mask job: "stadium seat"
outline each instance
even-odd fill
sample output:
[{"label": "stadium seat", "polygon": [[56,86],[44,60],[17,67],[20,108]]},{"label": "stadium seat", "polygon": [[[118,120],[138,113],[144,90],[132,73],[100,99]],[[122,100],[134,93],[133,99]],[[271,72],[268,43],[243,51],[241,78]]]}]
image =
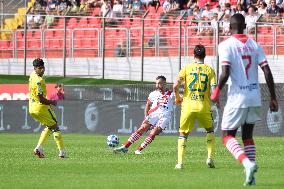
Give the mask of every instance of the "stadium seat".
[{"label": "stadium seat", "polygon": [[88,19],[83,17],[84,18],[80,18],[79,22],[77,27],[80,28],[87,28],[88,26]]},{"label": "stadium seat", "polygon": [[81,39],[74,39],[73,43],[74,41],[74,48],[82,48],[81,41]]},{"label": "stadium seat", "polygon": [[161,7],[160,5],[157,11],[158,14],[160,14],[164,12],[162,5]]},{"label": "stadium seat", "polygon": [[52,30],[46,30],[44,34],[45,34],[45,39],[52,39],[54,36],[54,31]]},{"label": "stadium seat", "polygon": [[67,28],[69,29],[73,29],[77,27],[77,18],[70,18],[70,19],[67,24]]},{"label": "stadium seat", "polygon": [[58,22],[56,26],[59,28],[64,28],[64,18],[59,18]]},{"label": "stadium seat", "polygon": [[101,20],[100,19],[96,17],[97,18],[89,18],[88,20],[89,22],[88,27],[91,28],[100,28],[101,26]]},{"label": "stadium seat", "polygon": [[278,35],[277,38],[277,44],[282,45],[284,45],[284,35]]},{"label": "stadium seat", "polygon": [[74,30],[74,31],[73,35],[74,33],[74,38],[84,38],[85,36],[85,31],[83,30]]},{"label": "stadium seat", "polygon": [[85,30],[84,34],[85,32],[85,37],[88,38],[97,38],[98,37],[98,33],[97,30]]},{"label": "stadium seat", "polygon": [[9,42],[6,40],[1,40],[0,43],[0,49],[8,49],[9,45]]},{"label": "stadium seat", "polygon": [[93,10],[92,15],[93,16],[99,16],[101,11],[101,8],[99,7],[97,7]]},{"label": "stadium seat", "polygon": [[38,30],[34,32],[33,37],[37,39],[41,39],[42,35],[42,34],[41,30]]},{"label": "stadium seat", "polygon": [[28,48],[36,49],[40,49],[41,47],[41,41],[39,40],[32,40],[28,42]]}]

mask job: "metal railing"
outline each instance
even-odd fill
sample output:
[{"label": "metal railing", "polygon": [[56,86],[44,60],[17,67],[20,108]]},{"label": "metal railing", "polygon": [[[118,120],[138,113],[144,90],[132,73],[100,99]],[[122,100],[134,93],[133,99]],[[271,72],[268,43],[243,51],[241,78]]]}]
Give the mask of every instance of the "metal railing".
[{"label": "metal railing", "polygon": [[[181,68],[182,58],[192,56],[194,46],[201,43],[207,47],[207,55],[217,56],[217,44],[229,36],[220,36],[221,27],[218,23],[218,27],[193,25],[184,14],[174,16],[170,16],[161,22],[161,18],[153,18],[147,12],[140,17],[128,18],[130,17],[118,18],[114,18],[86,16],[53,16],[56,18],[53,26],[47,29],[29,29],[25,23],[25,28],[14,30],[0,30],[0,52],[1,58],[24,58],[26,65],[26,58],[34,58],[38,57],[49,58],[62,58],[63,65],[66,66],[66,58],[89,57],[97,57],[101,58],[104,70],[106,58],[113,57],[124,57],[128,58],[133,57],[141,57],[141,80],[143,81],[144,57],[178,57],[178,67]],[[249,35],[255,38],[263,47],[266,54],[276,56],[274,55],[284,54],[284,27],[279,23],[268,23],[256,22],[256,33]],[[198,35],[202,29],[207,29],[212,31],[210,35]],[[123,52],[120,55],[118,49]],[[31,15],[27,14],[25,19]],[[110,26],[109,18],[112,23]],[[102,73],[103,79],[105,74]],[[64,70],[64,76],[66,75]]]}]

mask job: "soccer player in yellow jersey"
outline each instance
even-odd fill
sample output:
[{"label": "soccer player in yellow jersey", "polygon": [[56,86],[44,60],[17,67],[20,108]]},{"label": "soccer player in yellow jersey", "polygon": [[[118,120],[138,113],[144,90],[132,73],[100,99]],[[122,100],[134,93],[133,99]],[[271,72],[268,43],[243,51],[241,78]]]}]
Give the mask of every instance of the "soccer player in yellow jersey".
[{"label": "soccer player in yellow jersey", "polygon": [[40,158],[44,158],[43,148],[42,145],[46,140],[49,136],[52,131],[54,138],[56,143],[59,150],[59,158],[65,158],[65,155],[63,143],[62,136],[58,126],[56,116],[51,106],[56,106],[57,102],[53,100],[49,100],[46,98],[47,94],[45,81],[43,77],[45,69],[43,60],[39,58],[33,61],[34,70],[31,74],[29,80],[29,112],[32,117],[46,127],[42,132],[40,138],[36,147],[34,150],[34,154]]},{"label": "soccer player in yellow jersey", "polygon": [[[215,167],[213,159],[213,155],[215,148],[215,138],[214,134],[213,121],[211,109],[211,103],[210,96],[211,88],[216,86],[216,79],[214,69],[204,63],[204,59],[206,55],[205,48],[203,45],[197,45],[194,49],[194,54],[195,62],[188,64],[180,71],[178,76],[174,84],[173,88],[176,98],[176,104],[181,104],[181,112],[178,145],[178,162],[175,168],[178,169],[182,169],[184,157],[187,138],[189,134],[192,130],[197,119],[199,127],[205,128],[207,133],[206,138],[207,142],[208,156],[206,163],[211,168]],[[182,98],[179,92],[179,88],[182,83],[184,84],[184,90]]]}]

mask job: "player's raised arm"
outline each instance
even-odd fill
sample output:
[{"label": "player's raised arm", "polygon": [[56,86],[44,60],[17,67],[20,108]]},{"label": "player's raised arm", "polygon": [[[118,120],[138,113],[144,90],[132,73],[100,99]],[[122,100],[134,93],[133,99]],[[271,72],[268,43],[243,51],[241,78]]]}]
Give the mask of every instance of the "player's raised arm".
[{"label": "player's raised arm", "polygon": [[173,89],[175,96],[175,102],[177,105],[181,104],[182,100],[182,98],[180,94],[179,93],[179,88],[182,83],[183,83],[184,79],[181,77],[177,77],[176,81],[174,82]]},{"label": "player's raised arm", "polygon": [[276,97],[274,83],[273,77],[270,69],[269,65],[266,65],[261,67],[264,73],[266,82],[269,89],[270,95],[271,95],[270,106],[270,110],[274,112],[278,111],[278,103]]}]

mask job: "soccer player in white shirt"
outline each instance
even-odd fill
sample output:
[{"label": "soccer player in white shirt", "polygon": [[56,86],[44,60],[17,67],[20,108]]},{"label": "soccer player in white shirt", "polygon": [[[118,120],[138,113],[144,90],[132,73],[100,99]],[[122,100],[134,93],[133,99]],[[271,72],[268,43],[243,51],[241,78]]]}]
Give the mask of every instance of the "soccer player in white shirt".
[{"label": "soccer player in white shirt", "polygon": [[166,88],[166,79],[163,75],[156,77],[156,90],[150,93],[146,104],[145,113],[145,118],[140,127],[136,131],[132,133],[128,140],[120,147],[114,149],[114,152],[122,152],[124,153],[128,152],[128,148],[136,141],[146,132],[149,130],[151,130],[149,134],[144,141],[138,148],[135,152],[135,154],[141,154],[141,151],[155,139],[155,136],[160,134],[170,123],[173,110],[174,97],[174,93]]},{"label": "soccer player in white shirt", "polygon": [[[230,20],[230,28],[233,35],[231,37],[219,44],[219,54],[222,70],[218,85],[214,90],[211,96],[211,100],[214,101],[218,100],[220,91],[229,79],[228,84],[228,96],[223,115],[221,126],[224,144],[234,157],[242,163],[245,169],[246,177],[244,185],[255,185],[255,179],[254,174],[257,170],[256,162],[255,161],[256,153],[254,141],[252,136],[253,132],[254,124],[261,119],[260,114],[261,98],[258,79],[258,66],[260,66],[264,73],[267,84],[271,95],[270,108],[271,111],[278,111],[278,103],[276,99],[273,77],[271,72],[265,55],[261,46],[254,41],[243,34],[243,30],[246,28],[245,19],[242,14],[234,14]],[[235,138],[238,128],[241,126],[242,132],[242,139],[244,146],[244,150]]]}]

